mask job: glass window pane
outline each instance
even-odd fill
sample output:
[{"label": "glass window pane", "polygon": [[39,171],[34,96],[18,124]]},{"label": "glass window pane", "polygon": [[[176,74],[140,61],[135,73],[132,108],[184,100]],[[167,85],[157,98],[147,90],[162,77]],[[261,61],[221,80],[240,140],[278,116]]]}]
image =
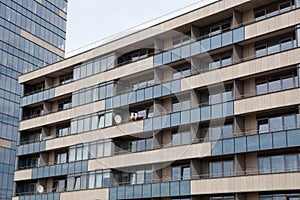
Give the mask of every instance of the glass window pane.
[{"label": "glass window pane", "polygon": [[222,162],[214,162],[210,163],[210,172],[211,170],[210,174],[210,177],[222,177]]},{"label": "glass window pane", "polygon": [[190,167],[184,167],[183,169],[182,176],[182,180],[189,180],[190,178]]},{"label": "glass window pane", "polygon": [[260,84],[256,84],[256,94],[258,95],[267,93],[268,91],[267,83],[258,83]]},{"label": "glass window pane", "polygon": [[271,159],[272,168],[272,172],[284,172],[284,156],[272,156]]},{"label": "glass window pane", "polygon": [[273,117],[269,119],[270,123],[269,121],[270,125],[270,131],[276,131],[281,130],[283,129],[282,118],[281,116],[277,117]]},{"label": "glass window pane", "polygon": [[259,158],[259,173],[263,174],[264,173],[269,173],[271,172],[271,168],[270,159],[269,157],[262,157],[264,158]]},{"label": "glass window pane", "polygon": [[96,176],[96,188],[101,188],[102,186],[102,173],[97,173]]},{"label": "glass window pane", "polygon": [[231,138],[233,133],[233,127],[230,123],[230,125],[227,125],[223,126],[223,138]]},{"label": "glass window pane", "polygon": [[284,129],[292,129],[296,128],[296,124],[295,115],[286,115],[282,118],[284,119]]},{"label": "glass window pane", "polygon": [[269,82],[268,86],[269,84],[269,92],[274,92],[282,90],[281,89],[281,84],[280,86],[281,82],[280,80],[277,80]]},{"label": "glass window pane", "polygon": [[181,178],[181,173],[180,175],[181,171],[180,173],[181,169],[178,165],[178,167],[172,167],[172,181],[180,180]]},{"label": "glass window pane", "polygon": [[191,142],[191,136],[189,131],[185,131],[187,132],[182,132],[181,134],[182,136],[181,140],[183,145],[184,144],[190,144]]},{"label": "glass window pane", "polygon": [[225,161],[223,164],[224,169],[223,174],[224,172],[224,176],[233,176],[233,161]]},{"label": "glass window pane", "polygon": [[180,133],[179,133],[175,132],[177,133],[172,133],[172,146],[177,146],[181,144],[181,142]]},{"label": "glass window pane", "polygon": [[282,79],[282,89],[289,89],[295,87],[294,81],[294,77],[290,77]]},{"label": "glass window pane", "polygon": [[258,123],[258,129],[259,133],[262,133],[269,132],[269,126],[268,119],[262,119],[264,120],[259,120]]},{"label": "glass window pane", "polygon": [[95,174],[89,174],[89,183],[88,188],[90,189],[95,188]]},{"label": "glass window pane", "polygon": [[286,167],[286,171],[288,172],[292,171],[296,171],[300,170],[298,168],[298,159],[297,161],[298,156],[296,155],[286,155],[285,157]]}]

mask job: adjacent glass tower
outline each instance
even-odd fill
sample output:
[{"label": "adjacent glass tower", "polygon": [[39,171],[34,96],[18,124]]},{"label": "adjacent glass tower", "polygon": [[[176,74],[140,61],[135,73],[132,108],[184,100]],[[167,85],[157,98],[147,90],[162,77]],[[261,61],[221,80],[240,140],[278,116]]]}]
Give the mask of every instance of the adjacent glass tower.
[{"label": "adjacent glass tower", "polygon": [[64,57],[66,30],[66,22],[67,0],[1,0],[0,3],[0,200],[6,200],[11,199],[13,192],[13,175],[15,166],[16,148],[18,137],[19,107],[21,91],[21,85],[18,84],[18,76],[22,74],[42,67],[58,61]]}]

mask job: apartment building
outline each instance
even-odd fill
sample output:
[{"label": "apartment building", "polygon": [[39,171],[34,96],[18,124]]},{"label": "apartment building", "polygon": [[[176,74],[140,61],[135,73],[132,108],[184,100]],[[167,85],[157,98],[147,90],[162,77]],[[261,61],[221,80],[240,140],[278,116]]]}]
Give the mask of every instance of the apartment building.
[{"label": "apartment building", "polygon": [[[18,129],[20,108],[20,102],[22,91],[22,86],[18,84],[18,79],[19,75],[58,61],[64,57],[66,24],[66,6],[67,2],[63,0],[2,0],[0,2],[0,200],[7,200],[12,198],[14,181],[13,176],[15,168],[16,148],[18,137]],[[21,141],[21,144],[25,144],[33,136],[28,136],[28,140]],[[43,89],[38,86],[32,90],[37,91]]]},{"label": "apartment building", "polygon": [[[19,80],[23,87],[19,142],[17,146],[17,168],[14,175],[15,187],[13,200],[70,200],[106,200],[154,199],[171,200],[284,200],[300,200],[300,130],[299,110],[300,100],[299,80],[300,48],[300,0],[220,0],[155,25],[107,42],[95,48],[43,68],[22,75]],[[44,90],[35,92],[31,89],[43,85]],[[29,144],[23,144],[24,138],[29,138]]]}]

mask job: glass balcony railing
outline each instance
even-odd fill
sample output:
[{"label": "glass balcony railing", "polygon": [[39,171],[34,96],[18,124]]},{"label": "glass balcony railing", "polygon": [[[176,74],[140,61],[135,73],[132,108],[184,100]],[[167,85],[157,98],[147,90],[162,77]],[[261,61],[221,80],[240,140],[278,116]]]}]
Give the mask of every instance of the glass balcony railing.
[{"label": "glass balcony railing", "polygon": [[230,45],[244,40],[244,27],[240,27],[208,38],[200,39],[200,40],[180,47],[172,49],[172,50],[161,53],[154,56],[154,67],[156,67],[167,64],[199,54],[216,49]]},{"label": "glass balcony railing", "polygon": [[120,186],[116,187],[112,187],[111,186],[109,195],[110,195],[109,199],[111,200],[128,199],[142,199],[153,198],[166,197],[175,196],[177,197],[190,195],[190,182],[191,181],[187,180],[185,181],[165,182],[134,185]]},{"label": "glass balcony railing", "polygon": [[36,153],[45,151],[46,147],[46,145],[45,141],[43,141],[39,142],[33,143],[21,145],[18,146],[17,155],[19,156],[23,155]]},{"label": "glass balcony railing", "polygon": [[220,155],[251,152],[265,150],[273,149],[277,149],[291,147],[296,147],[300,146],[300,129],[294,129],[290,130],[286,130],[261,134],[250,135],[227,139],[224,139],[212,141],[211,150],[213,156]]},{"label": "glass balcony railing", "polygon": [[38,92],[38,93],[31,94],[27,96],[22,97],[21,100],[21,107],[27,106],[28,105],[33,104],[47,100],[55,97],[55,88],[51,88],[51,89],[46,90]]},{"label": "glass balcony railing", "polygon": [[48,193],[43,194],[37,194],[27,195],[23,195],[18,197],[19,200],[60,200],[60,193]]},{"label": "glass balcony railing", "polygon": [[88,170],[88,162],[86,159],[85,161],[81,161],[66,163],[49,166],[47,166],[35,168],[32,169],[32,179],[37,179],[50,177],[67,175],[74,174],[74,173],[87,172]]},{"label": "glass balcony railing", "polygon": [[155,117],[146,119],[144,119],[144,132],[149,131],[178,126],[192,123],[196,123],[201,121],[205,121],[213,119],[221,118],[231,116],[234,114],[234,110],[233,101],[229,101],[227,102],[204,106],[197,108],[189,110],[186,110],[165,115]]}]

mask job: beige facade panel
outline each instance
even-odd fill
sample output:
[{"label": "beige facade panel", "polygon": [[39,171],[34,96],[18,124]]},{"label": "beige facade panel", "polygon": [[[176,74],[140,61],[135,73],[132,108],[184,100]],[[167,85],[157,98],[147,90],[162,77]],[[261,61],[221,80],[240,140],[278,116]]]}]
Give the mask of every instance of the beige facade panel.
[{"label": "beige facade panel", "polygon": [[11,148],[11,141],[3,139],[4,138],[0,138],[0,147],[9,148]]},{"label": "beige facade panel", "polygon": [[296,173],[285,173],[277,174],[261,175],[257,175],[237,177],[226,178],[212,179],[199,180],[191,181],[191,195],[216,194],[236,193],[251,192],[275,191],[294,190],[298,190],[300,183],[300,172]]},{"label": "beige facade panel", "polygon": [[59,10],[59,16],[66,20],[67,20],[67,14],[61,10]]},{"label": "beige facade panel", "polygon": [[90,172],[91,171],[101,169],[119,168],[126,167],[136,166],[149,164],[162,163],[167,163],[166,165],[172,164],[171,162],[179,160],[198,158],[202,158],[211,155],[211,143],[209,142],[207,143],[203,143],[181,146],[177,147],[167,148],[137,153],[133,153],[116,156],[96,159],[92,160],[89,160],[89,164],[88,168]]},{"label": "beige facade panel", "polygon": [[105,101],[97,101],[99,102],[92,103],[66,110],[57,112],[43,116],[23,121],[20,122],[20,128],[19,126],[20,131],[42,126],[49,124],[53,124],[58,122],[67,120],[81,116],[94,113],[105,109]]},{"label": "beige facade panel", "polygon": [[42,4],[42,0],[35,0],[39,3]]},{"label": "beige facade panel", "polygon": [[60,200],[101,200],[99,199],[104,200],[109,199],[109,189],[107,188],[103,189],[87,190],[82,191],[70,192],[64,192],[60,194]]},{"label": "beige facade panel", "polygon": [[65,94],[85,88],[116,79],[127,76],[133,74],[142,72],[149,69],[153,69],[153,57],[149,57],[149,58],[126,65],[110,70],[106,72],[100,73],[71,83],[57,87],[55,93],[55,97]]},{"label": "beige facade panel", "polygon": [[99,140],[108,139],[109,139],[126,135],[139,133],[143,132],[143,121],[138,121],[140,122],[134,122],[117,126],[97,130],[85,133],[73,135],[65,137],[58,138],[51,140],[46,141],[46,151],[61,148],[78,144],[91,142]]},{"label": "beige facade panel", "polygon": [[296,9],[294,10],[274,17],[251,24],[252,25],[245,26],[245,40],[259,36],[263,35],[289,27],[299,24],[300,13],[300,9]]},{"label": "beige facade panel", "polygon": [[235,101],[234,104],[234,114],[237,115],[248,113],[256,112],[270,109],[296,105],[300,104],[300,89],[298,88],[296,89],[288,90],[280,92],[273,93],[254,97]]},{"label": "beige facade panel", "polygon": [[14,176],[14,181],[28,180],[32,179],[32,169],[25,169],[27,170],[23,170],[15,171]]},{"label": "beige facade panel", "polygon": [[12,200],[19,200],[19,197],[12,197]]},{"label": "beige facade panel", "polygon": [[93,58],[109,53],[137,42],[139,42],[149,38],[154,37],[162,33],[164,33],[168,30],[172,30],[187,24],[212,15],[246,3],[250,3],[250,0],[229,0],[225,1],[223,0],[212,4],[180,16],[159,24],[155,26],[127,36],[123,38],[116,40],[88,51],[62,61],[41,69],[28,73],[19,77],[19,83],[23,83],[33,79],[47,75],[47,74],[55,72],[74,65],[87,60]]},{"label": "beige facade panel", "polygon": [[32,41],[41,46],[58,55],[62,57],[64,57],[64,51],[61,50],[54,46],[50,44],[45,41],[42,40],[37,37],[26,31],[21,29],[21,31],[20,35],[26,38],[31,41]]},{"label": "beige facade panel", "polygon": [[235,79],[243,78],[244,77],[261,73],[265,72],[286,67],[286,66],[295,65],[299,63],[298,55],[300,55],[300,47],[292,50],[279,53],[260,58],[255,59],[245,62],[233,65],[229,67],[223,68],[205,73],[189,77],[184,79],[181,83],[181,90],[184,91],[196,88],[203,87],[207,85],[211,85]]}]

